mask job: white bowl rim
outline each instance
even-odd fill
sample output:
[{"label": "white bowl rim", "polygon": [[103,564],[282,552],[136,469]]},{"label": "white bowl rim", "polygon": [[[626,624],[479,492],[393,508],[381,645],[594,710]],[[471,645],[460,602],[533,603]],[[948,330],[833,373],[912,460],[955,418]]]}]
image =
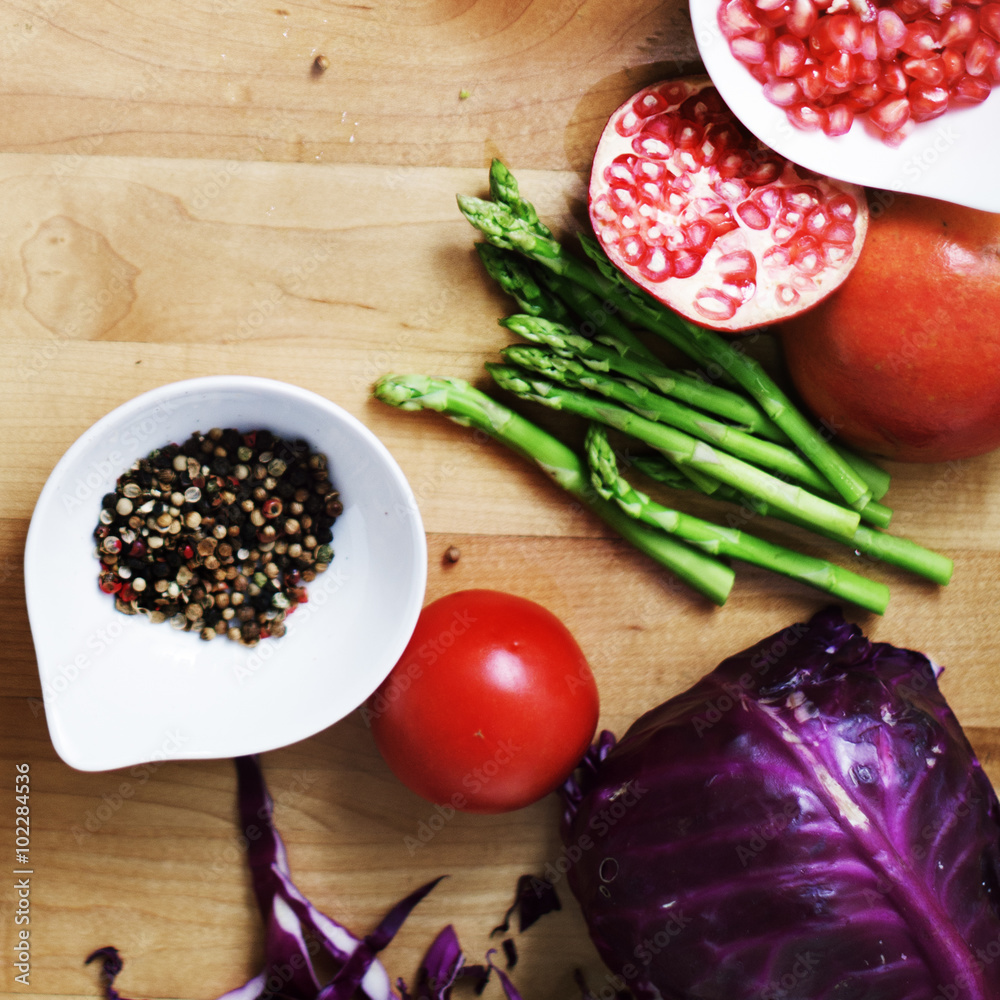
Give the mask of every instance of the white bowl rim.
[{"label": "white bowl rim", "polygon": [[[194,394],[262,392],[293,399],[333,417],[364,442],[379,459],[409,508],[406,515],[412,519],[412,530],[408,534],[413,573],[408,599],[398,616],[401,624],[392,654],[384,656],[380,671],[373,672],[368,685],[371,694],[390,671],[411,636],[425,596],[427,573],[427,542],[416,499],[398,463],[380,439],[359,418],[325,396],[288,382],[255,375],[208,375],[166,383],[146,391],[119,404],[83,431],[61,456],[44,483],[32,512],[24,548],[24,580],[29,622],[36,643],[39,629],[49,627],[50,621],[44,612],[44,583],[32,570],[36,554],[45,543],[42,537],[44,513],[58,492],[66,471],[110,431],[155,406]],[[295,735],[294,740],[286,737],[268,739],[264,733],[234,743],[233,751],[193,751],[181,747],[158,754],[156,760],[211,759],[269,751],[306,738],[339,721],[364,702],[364,698],[329,719]],[[150,755],[125,754],[113,762],[95,763],[63,743],[50,715],[51,700],[43,679],[43,700],[53,745],[62,760],[79,771],[115,769],[145,763]],[[40,654],[36,662],[41,675],[43,666]]]}]

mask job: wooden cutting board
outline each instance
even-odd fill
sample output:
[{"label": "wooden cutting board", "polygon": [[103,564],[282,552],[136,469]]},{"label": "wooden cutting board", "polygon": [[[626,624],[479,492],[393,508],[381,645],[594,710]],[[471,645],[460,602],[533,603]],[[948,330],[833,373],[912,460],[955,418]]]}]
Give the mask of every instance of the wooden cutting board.
[{"label": "wooden cutting board", "polygon": [[[411,480],[429,536],[428,599],[471,585],[515,591],[551,607],[574,631],[599,677],[603,726],[620,733],[637,714],[689,685],[723,657],[824,606],[822,594],[743,565],[728,605],[714,609],[615,538],[521,460],[434,415],[406,415],[369,399],[369,386],[383,372],[408,370],[481,379],[481,364],[508,341],[495,320],[510,308],[479,271],[471,230],[455,209],[455,193],[484,194],[488,159],[502,154],[553,228],[568,233],[582,225],[585,170],[604,116],[639,86],[690,65],[695,53],[682,9],[673,4],[549,2],[271,6],[223,0],[159,9],[41,0],[0,6],[5,133],[0,139],[0,347],[3,356],[0,467],[0,582],[5,644],[0,670],[4,843],[13,843],[15,765],[29,763],[31,779],[31,988],[6,980],[0,989],[41,997],[96,996],[97,976],[82,960],[95,947],[114,943],[127,958],[119,987],[128,996],[209,998],[239,984],[260,965],[261,939],[233,814],[234,773],[230,761],[161,763],[104,774],[79,774],[57,759],[48,737],[23,597],[22,550],[32,507],[51,468],[80,433],[117,404],[166,381],[217,373],[265,374],[302,385],[342,404],[380,435]],[[425,901],[385,956],[392,975],[410,976],[434,932],[453,921],[473,961],[485,953],[519,876],[559,859],[555,799],[503,817],[454,816],[421,842],[436,813],[390,777],[360,720],[353,718],[262,759],[295,878],[319,905],[357,931],[367,931],[402,894],[438,873],[452,876]],[[994,665],[1000,524],[1000,456],[945,465],[893,467],[894,530],[955,558],[955,581],[942,589],[877,564],[864,570],[891,585],[892,599],[885,617],[852,616],[875,638],[922,650],[947,667],[943,687],[995,782],[1000,776],[1000,691]],[[581,966],[598,992],[606,979],[567,891],[563,909],[520,937],[516,980],[526,997],[575,997],[571,970]],[[7,880],[0,942],[13,954],[15,891]],[[851,561],[822,542],[796,535],[812,551]],[[452,544],[462,553],[455,565],[442,558]]]}]

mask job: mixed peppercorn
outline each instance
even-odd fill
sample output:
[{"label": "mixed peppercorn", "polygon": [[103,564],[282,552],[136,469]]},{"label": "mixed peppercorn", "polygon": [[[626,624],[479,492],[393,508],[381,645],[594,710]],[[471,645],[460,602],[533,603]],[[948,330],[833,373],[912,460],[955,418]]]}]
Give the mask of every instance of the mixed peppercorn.
[{"label": "mixed peppercorn", "polygon": [[178,630],[197,631],[203,640],[222,635],[246,645],[254,645],[261,639],[285,634],[285,617],[308,598],[305,585],[326,569],[332,558],[332,525],[343,509],[339,494],[330,482],[325,455],[311,451],[305,440],[286,441],[266,430],[245,431],[215,428],[204,434],[198,431],[182,444],[170,444],[137,461],[118,479],[115,491],[104,496],[95,537],[101,566],[99,587],[115,597],[116,609],[127,614],[144,614],[153,622],[169,621]]}]

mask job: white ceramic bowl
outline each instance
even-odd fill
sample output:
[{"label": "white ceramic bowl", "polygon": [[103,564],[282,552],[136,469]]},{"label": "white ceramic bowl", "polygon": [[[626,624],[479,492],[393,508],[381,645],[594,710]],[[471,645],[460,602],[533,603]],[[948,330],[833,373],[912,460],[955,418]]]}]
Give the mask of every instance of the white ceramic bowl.
[{"label": "white ceramic bowl", "polygon": [[718,26],[717,13],[722,0],[690,0],[690,13],[696,41],[704,66],[721,96],[740,121],[765,144],[801,166],[832,177],[862,185],[927,196],[991,212],[1000,212],[1000,187],[993,172],[1000,145],[1000,87],[978,106],[952,108],[939,118],[918,124],[898,147],[890,147],[880,139],[875,128],[859,117],[846,135],[831,138],[820,131],[804,131],[791,126],[784,110],[770,102],[748,69],[734,57]]},{"label": "white ceramic bowl", "polygon": [[[333,724],[364,702],[393,667],[411,635],[424,598],[427,568],[425,534],[415,499],[399,467],[382,443],[353,415],[319,395],[285,383],[253,377],[219,376],[168,384],[131,400],[97,422],[69,448],[43,487],[30,524],[24,557],[27,602],[51,739],[62,760],[80,770],[104,770],[169,759],[220,758],[260,752],[301,740]],[[328,457],[331,481],[340,492],[345,510],[333,525],[334,560],[308,587],[309,600],[287,619],[287,633],[249,648],[221,637],[211,641],[114,610],[114,599],[100,591],[93,537],[103,497],[132,462],[160,446],[212,428],[268,429],[280,436],[303,439]]]}]

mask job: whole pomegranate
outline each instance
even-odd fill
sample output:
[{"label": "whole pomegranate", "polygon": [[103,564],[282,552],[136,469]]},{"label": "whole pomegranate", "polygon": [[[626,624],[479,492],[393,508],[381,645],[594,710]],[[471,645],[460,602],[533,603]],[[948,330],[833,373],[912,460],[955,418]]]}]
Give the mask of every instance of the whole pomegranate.
[{"label": "whole pomegranate", "polygon": [[848,443],[892,459],[917,462],[936,462],[972,457],[1000,447],[1000,216],[918,196],[881,193],[882,210],[873,205],[866,241],[855,268],[842,287],[814,309],[778,327],[791,379],[806,405]]}]

